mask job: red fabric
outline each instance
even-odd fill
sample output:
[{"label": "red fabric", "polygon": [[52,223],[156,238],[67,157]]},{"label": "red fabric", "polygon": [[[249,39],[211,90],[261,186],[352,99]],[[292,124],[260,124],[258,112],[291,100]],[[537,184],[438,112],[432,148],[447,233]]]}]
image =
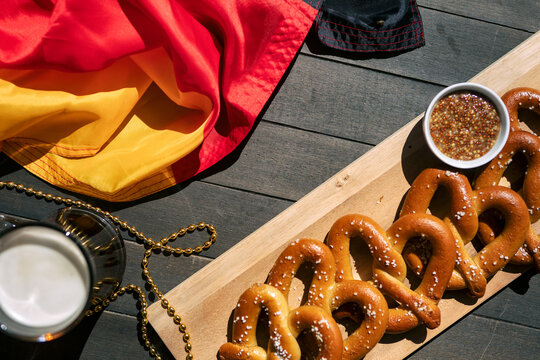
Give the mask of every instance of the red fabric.
[{"label": "red fabric", "polygon": [[192,91],[206,95],[213,102],[214,110],[205,130],[205,139],[199,149],[172,165],[178,183],[209,167],[234,149],[249,132],[258,114],[298,50],[316,15],[316,10],[299,0],[133,0],[129,1],[97,0],[3,0],[0,15],[0,68],[54,68],[65,71],[83,72],[103,69],[121,58],[160,47],[165,48],[173,63],[178,87],[181,92]]}]

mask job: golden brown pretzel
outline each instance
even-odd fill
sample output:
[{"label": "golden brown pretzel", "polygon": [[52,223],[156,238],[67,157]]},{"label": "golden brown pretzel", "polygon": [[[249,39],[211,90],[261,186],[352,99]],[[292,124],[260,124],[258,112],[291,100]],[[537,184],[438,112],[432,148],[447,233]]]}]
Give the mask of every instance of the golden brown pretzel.
[{"label": "golden brown pretzel", "polygon": [[329,314],[345,303],[356,303],[363,310],[364,318],[360,325],[343,343],[342,360],[354,360],[362,358],[383,336],[386,329],[388,318],[388,306],[382,294],[372,285],[366,282],[358,280],[345,281],[338,284],[335,283],[336,269],[334,258],[329,248],[322,242],[310,239],[301,239],[294,242],[285,249],[278,258],[268,276],[267,284],[277,288],[286,298],[289,294],[292,279],[301,265],[306,262],[313,264],[313,277],[310,284],[305,305],[320,307]]},{"label": "golden brown pretzel", "polygon": [[[305,329],[316,332],[315,338],[318,342],[319,352],[317,359],[337,360],[341,359],[342,343],[341,334],[337,325],[330,315],[321,308],[314,306],[303,306],[289,313],[287,301],[281,292],[272,286],[264,284],[256,284],[245,291],[240,298],[234,313],[232,336],[232,341],[222,345],[219,350],[219,359],[224,360],[267,360],[301,359],[301,350],[295,338]],[[267,312],[270,338],[267,350],[257,345],[256,331],[260,313],[263,309]]]},{"label": "golden brown pretzel", "polygon": [[511,131],[519,130],[518,110],[521,108],[525,108],[534,111],[540,115],[540,92],[536,89],[524,87],[511,89],[502,96],[502,99],[506,106],[509,113],[511,127]]},{"label": "golden brown pretzel", "polygon": [[[415,180],[404,201],[401,216],[413,213],[418,213],[426,211],[438,185],[443,184],[451,188],[452,202],[451,214],[443,220],[454,233],[457,256],[456,268],[448,285],[448,289],[457,289],[468,288],[473,296],[478,297],[484,296],[487,278],[505,266],[508,261],[523,243],[530,227],[526,205],[519,195],[510,189],[498,186],[472,191],[467,179],[462,175],[434,169],[425,169]],[[505,218],[505,229],[493,241],[471,259],[465,248],[465,244],[471,241],[478,229],[478,215],[492,208],[499,210]],[[423,264],[420,258],[412,250],[406,252],[407,261],[412,268],[422,273]],[[471,225],[467,232],[463,230],[464,224]],[[462,191],[458,191],[456,187],[461,187]],[[456,204],[462,204],[461,210]],[[475,223],[477,229],[472,231]],[[460,197],[456,199],[457,193]]]},{"label": "golden brown pretzel", "polygon": [[479,189],[495,185],[498,185],[514,156],[519,153],[524,155],[527,159],[527,164],[521,192],[522,196],[529,208],[532,223],[536,222],[540,217],[540,138],[533,134],[528,132],[519,130],[511,133],[503,149],[496,158],[492,160],[488,166],[477,176],[474,182],[474,188]]},{"label": "golden brown pretzel", "polygon": [[[473,262],[471,269],[478,267],[478,271],[486,280],[504,267],[523,244],[529,230],[530,226],[526,204],[518,194],[510,189],[498,186],[475,190],[475,207],[479,215],[489,209],[496,209],[501,213],[504,218],[504,227],[501,233],[485,246],[472,258]],[[454,272],[447,289],[453,290],[462,289],[467,287],[467,283],[462,273]]]},{"label": "golden brown pretzel", "polygon": [[[528,207],[530,222],[533,223],[540,219],[540,138],[533,134],[525,131],[518,130],[510,133],[507,143],[501,152],[476,178],[474,184],[474,189],[481,189],[494,185],[498,185],[514,156],[519,153],[524,154],[527,160],[527,167],[525,173],[521,190],[521,195]],[[540,270],[540,240],[531,227],[525,243],[524,247],[520,248],[517,253],[512,259],[513,262],[519,264],[534,264],[539,272]],[[493,230],[485,223],[480,228],[480,238],[485,242],[489,242],[494,234]]]},{"label": "golden brown pretzel", "polygon": [[[368,217],[360,215],[348,215],[344,216],[334,223],[328,235],[327,241],[336,259],[337,277],[338,284],[352,280],[352,271],[349,258],[350,238],[357,238],[363,240],[368,246],[373,256],[373,282],[385,293],[402,305],[397,308],[390,309],[387,332],[396,333],[407,331],[417,326],[420,322],[424,322],[429,328],[436,328],[440,323],[440,311],[437,304],[443,294],[452,273],[455,259],[455,254],[452,234],[440,219],[426,214],[413,214],[400,219],[385,232],[377,223]],[[424,235],[433,245],[434,252],[428,266],[429,274],[425,276],[421,283],[414,291],[403,285],[407,270],[405,262],[401,256],[401,252],[406,242],[413,237]]]},{"label": "golden brown pretzel", "polygon": [[[467,178],[463,175],[458,173],[436,169],[425,169],[416,177],[405,199],[399,216],[416,213],[425,213],[429,207],[437,189],[442,186],[448,189],[450,194],[450,215],[443,219],[455,236],[455,250],[457,254],[456,267],[463,276],[472,295],[479,298],[484,294],[487,283],[485,277],[480,276],[472,259],[465,249],[465,245],[473,239],[478,229],[478,216],[475,208],[473,191]],[[423,273],[424,264],[412,248],[406,248],[404,252],[404,256],[412,270],[419,274]],[[427,245],[423,244],[420,248]]]}]

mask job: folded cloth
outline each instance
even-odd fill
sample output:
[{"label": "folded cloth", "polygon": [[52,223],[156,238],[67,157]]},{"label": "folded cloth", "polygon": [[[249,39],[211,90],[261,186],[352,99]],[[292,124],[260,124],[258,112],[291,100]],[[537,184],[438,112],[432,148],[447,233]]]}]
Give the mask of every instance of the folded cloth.
[{"label": "folded cloth", "polygon": [[424,46],[425,42],[422,22],[418,8],[415,0],[325,0],[317,21],[317,34],[320,41],[327,46],[339,50],[354,52],[381,52],[404,51]]},{"label": "folded cloth", "polygon": [[151,194],[183,181],[208,168],[232,151],[250,131],[258,115],[300,47],[317,14],[316,9],[299,0],[142,0],[120,1],[72,0],[20,0],[4,3],[0,15],[0,136],[2,151],[36,175],[58,187],[111,201],[128,201]]}]

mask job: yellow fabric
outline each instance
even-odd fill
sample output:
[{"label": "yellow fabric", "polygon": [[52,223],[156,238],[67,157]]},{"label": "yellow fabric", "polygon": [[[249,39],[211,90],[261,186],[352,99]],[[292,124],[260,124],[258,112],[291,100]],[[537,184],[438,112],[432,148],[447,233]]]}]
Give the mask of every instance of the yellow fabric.
[{"label": "yellow fabric", "polygon": [[201,144],[204,136],[204,128],[213,106],[206,96],[196,93],[183,93],[178,90],[171,61],[163,49],[157,50],[122,59],[102,71],[82,73],[70,73],[53,70],[0,70],[0,139],[3,151],[31,172],[53,184],[86,194],[114,201],[128,200],[135,194],[139,196],[152,193],[176,183],[169,166],[179,158],[189,154]]}]

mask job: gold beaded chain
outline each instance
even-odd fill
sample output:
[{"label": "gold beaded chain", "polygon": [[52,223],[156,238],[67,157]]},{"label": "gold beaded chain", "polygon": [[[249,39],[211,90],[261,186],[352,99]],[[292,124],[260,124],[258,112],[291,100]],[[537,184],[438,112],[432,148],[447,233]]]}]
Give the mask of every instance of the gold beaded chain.
[{"label": "gold beaded chain", "polygon": [[[89,209],[110,219],[113,223],[143,242],[146,248],[142,261],[142,273],[151,290],[160,301],[162,306],[178,328],[185,344],[186,360],[193,360],[192,347],[186,325],[182,322],[182,318],[177,314],[175,309],[164,296],[155,283],[149,272],[148,265],[148,260],[154,251],[169,254],[185,255],[198,254],[209,248],[217,240],[217,232],[213,225],[202,222],[198,224],[192,224],[156,242],[147,237],[133,226],[106,211],[81,200],[75,200],[37,191],[32,188],[12,182],[0,181],[0,189],[15,190],[20,193],[24,193],[37,199],[43,199],[50,202]],[[94,307],[86,312],[86,316],[91,316],[104,310],[110,303],[126,293],[132,293],[137,295],[139,304],[141,308],[139,312],[141,316],[141,337],[145,347],[156,360],[162,360],[155,347],[150,342],[147,332],[148,317],[147,310],[149,305],[142,287],[131,284],[119,288],[107,298],[94,303]],[[206,230],[210,233],[210,238],[204,244],[190,248],[172,247],[169,242],[196,230],[201,231]]]}]

